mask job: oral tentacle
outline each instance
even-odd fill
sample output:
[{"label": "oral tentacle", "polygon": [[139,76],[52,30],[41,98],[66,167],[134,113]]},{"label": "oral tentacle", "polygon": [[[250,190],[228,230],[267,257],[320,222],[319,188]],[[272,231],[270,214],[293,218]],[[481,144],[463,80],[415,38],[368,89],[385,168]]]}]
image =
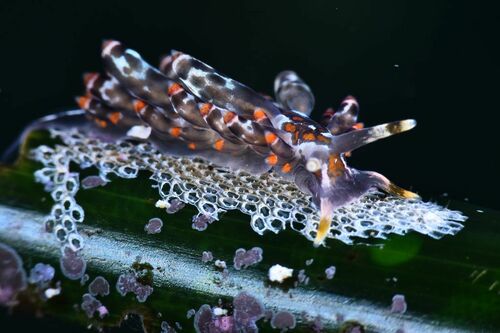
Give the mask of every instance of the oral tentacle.
[{"label": "oral tentacle", "polygon": [[373,186],[378,188],[392,195],[408,199],[419,199],[420,197],[419,195],[413,192],[404,189],[398,186],[381,174],[373,171],[363,171],[362,173],[366,175],[371,182],[373,182]]}]

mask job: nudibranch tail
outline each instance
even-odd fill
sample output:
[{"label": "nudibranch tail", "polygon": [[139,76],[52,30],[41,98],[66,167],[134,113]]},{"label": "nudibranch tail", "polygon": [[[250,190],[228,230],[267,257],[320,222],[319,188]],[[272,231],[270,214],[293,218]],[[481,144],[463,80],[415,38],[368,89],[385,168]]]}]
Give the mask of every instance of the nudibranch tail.
[{"label": "nudibranch tail", "polygon": [[13,162],[17,157],[19,148],[25,143],[26,139],[30,133],[37,130],[51,128],[55,126],[62,128],[76,127],[81,128],[86,127],[87,124],[85,111],[81,110],[68,110],[70,111],[65,111],[55,114],[46,115],[30,123],[21,133],[9,146],[1,155],[0,161],[5,162]]}]

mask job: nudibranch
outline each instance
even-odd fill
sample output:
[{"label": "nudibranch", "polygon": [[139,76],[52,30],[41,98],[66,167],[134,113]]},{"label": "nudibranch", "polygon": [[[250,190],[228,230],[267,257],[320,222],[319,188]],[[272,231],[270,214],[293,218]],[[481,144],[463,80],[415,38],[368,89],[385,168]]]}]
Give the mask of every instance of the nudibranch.
[{"label": "nudibranch", "polygon": [[[362,197],[371,190],[376,189],[393,196],[416,201],[419,195],[398,187],[381,174],[371,171],[361,171],[348,166],[346,160],[351,151],[374,141],[412,129],[416,124],[415,120],[402,120],[366,128],[358,120],[359,104],[353,96],[344,99],[337,111],[327,110],[319,122],[310,119],[315,100],[310,88],[296,73],[287,70],[278,74],[274,82],[275,100],[217,72],[211,67],[185,53],[174,51],[162,59],[158,70],[144,61],[136,51],[125,48],[119,41],[107,40],[102,45],[102,56],[106,74],[88,73],[84,75],[86,93],[76,100],[81,109],[43,118],[30,127],[49,128],[53,125],[67,127],[76,126],[87,134],[105,141],[134,140],[151,143],[160,153],[178,156],[197,157],[219,166],[258,175],[270,172],[295,184],[298,189],[310,196],[313,204],[320,212],[314,239],[315,245],[322,244],[330,229],[332,219],[338,210]],[[461,227],[457,223],[455,231]]]}]

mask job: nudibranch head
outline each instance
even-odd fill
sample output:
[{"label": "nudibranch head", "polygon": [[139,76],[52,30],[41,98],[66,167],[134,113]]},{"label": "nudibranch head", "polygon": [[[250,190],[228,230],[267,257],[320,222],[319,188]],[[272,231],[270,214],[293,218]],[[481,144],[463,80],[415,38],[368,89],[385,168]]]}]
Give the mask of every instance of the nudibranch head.
[{"label": "nudibranch head", "polygon": [[332,218],[336,209],[345,205],[362,196],[372,188],[376,188],[406,198],[417,198],[417,194],[398,188],[383,176],[374,172],[361,171],[348,167],[345,158],[349,156],[353,150],[367,144],[386,137],[412,129],[416,125],[416,121],[411,119],[383,124],[365,129],[363,124],[357,122],[359,106],[355,98],[351,96],[346,96],[337,112],[328,109],[324,116],[322,124],[315,123],[308,118],[308,114],[312,111],[313,99],[307,94],[310,90],[300,78],[293,72],[287,71],[278,75],[275,84],[276,95],[282,107],[293,105],[295,109],[290,108],[281,114],[277,125],[282,129],[280,138],[292,148],[294,158],[287,157],[284,153],[286,149],[277,145],[278,139],[273,137],[274,152],[282,159],[292,159],[294,179],[301,189],[311,194],[314,203],[320,210],[320,219],[315,240],[316,245],[321,244],[329,231]]},{"label": "nudibranch head", "polygon": [[[346,155],[350,155],[351,151],[361,146],[377,140],[383,138],[412,129],[417,123],[413,120],[405,120],[363,129],[358,129],[353,127],[345,133],[339,132],[338,127],[333,128],[337,135],[330,135],[324,133],[325,137],[329,137],[332,141],[326,146],[323,141],[309,142],[305,144],[303,142],[298,145],[304,168],[297,168],[296,183],[306,184],[306,190],[311,193],[314,202],[320,209],[320,219],[315,240],[315,245],[320,245],[327,235],[335,209],[343,206],[360,197],[373,188],[377,188],[398,196],[406,198],[419,198],[416,194],[398,187],[383,176],[374,172],[360,171],[349,167],[345,160]],[[355,122],[356,118],[349,114],[347,120],[332,120],[343,124]]]}]

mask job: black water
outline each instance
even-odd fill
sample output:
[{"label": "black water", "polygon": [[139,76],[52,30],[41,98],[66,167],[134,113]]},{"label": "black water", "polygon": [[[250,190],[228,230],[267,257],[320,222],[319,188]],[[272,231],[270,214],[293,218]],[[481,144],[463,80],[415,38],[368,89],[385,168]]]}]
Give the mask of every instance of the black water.
[{"label": "black water", "polygon": [[[295,69],[313,88],[317,102],[314,116],[318,117],[329,106],[336,106],[347,93],[356,96],[361,104],[361,120],[370,125],[405,118],[415,118],[420,122],[414,131],[357,150],[350,162],[358,168],[376,170],[403,186],[423,193],[428,198],[436,198],[444,193],[459,200],[467,198],[474,203],[496,209],[500,208],[500,156],[499,121],[500,55],[498,51],[500,8],[485,1],[279,1],[204,1],[198,4],[191,1],[79,1],[2,1],[0,7],[0,150],[4,150],[28,122],[45,114],[75,108],[74,97],[83,91],[81,77],[82,72],[101,70],[99,50],[102,39],[115,38],[137,50],[152,63],[173,48],[189,53],[258,91],[271,94],[274,75],[284,69]],[[7,318],[3,309],[0,315],[0,332],[86,331],[78,327],[61,326],[50,320],[41,321],[19,315]]]},{"label": "black water", "polygon": [[294,69],[311,85],[317,98],[316,117],[328,106],[336,106],[346,94],[355,94],[361,105],[361,120],[369,125],[405,118],[416,118],[420,124],[414,131],[361,149],[354,154],[351,163],[362,169],[377,170],[401,185],[419,191],[430,198],[446,193],[457,199],[464,199],[493,208],[499,208],[500,141],[498,137],[498,94],[500,71],[498,52],[499,10],[484,2],[446,1],[296,1],[276,2],[204,1],[201,5],[183,1],[133,2],[119,1],[107,2],[1,1],[0,9],[0,108],[3,119],[0,123],[0,149],[4,149],[30,120],[46,114],[75,107],[74,96],[82,92],[81,73],[101,69],[99,50],[102,38],[119,39],[154,63],[171,48],[182,50],[199,58],[259,91],[271,94],[274,75],[284,69]]}]

